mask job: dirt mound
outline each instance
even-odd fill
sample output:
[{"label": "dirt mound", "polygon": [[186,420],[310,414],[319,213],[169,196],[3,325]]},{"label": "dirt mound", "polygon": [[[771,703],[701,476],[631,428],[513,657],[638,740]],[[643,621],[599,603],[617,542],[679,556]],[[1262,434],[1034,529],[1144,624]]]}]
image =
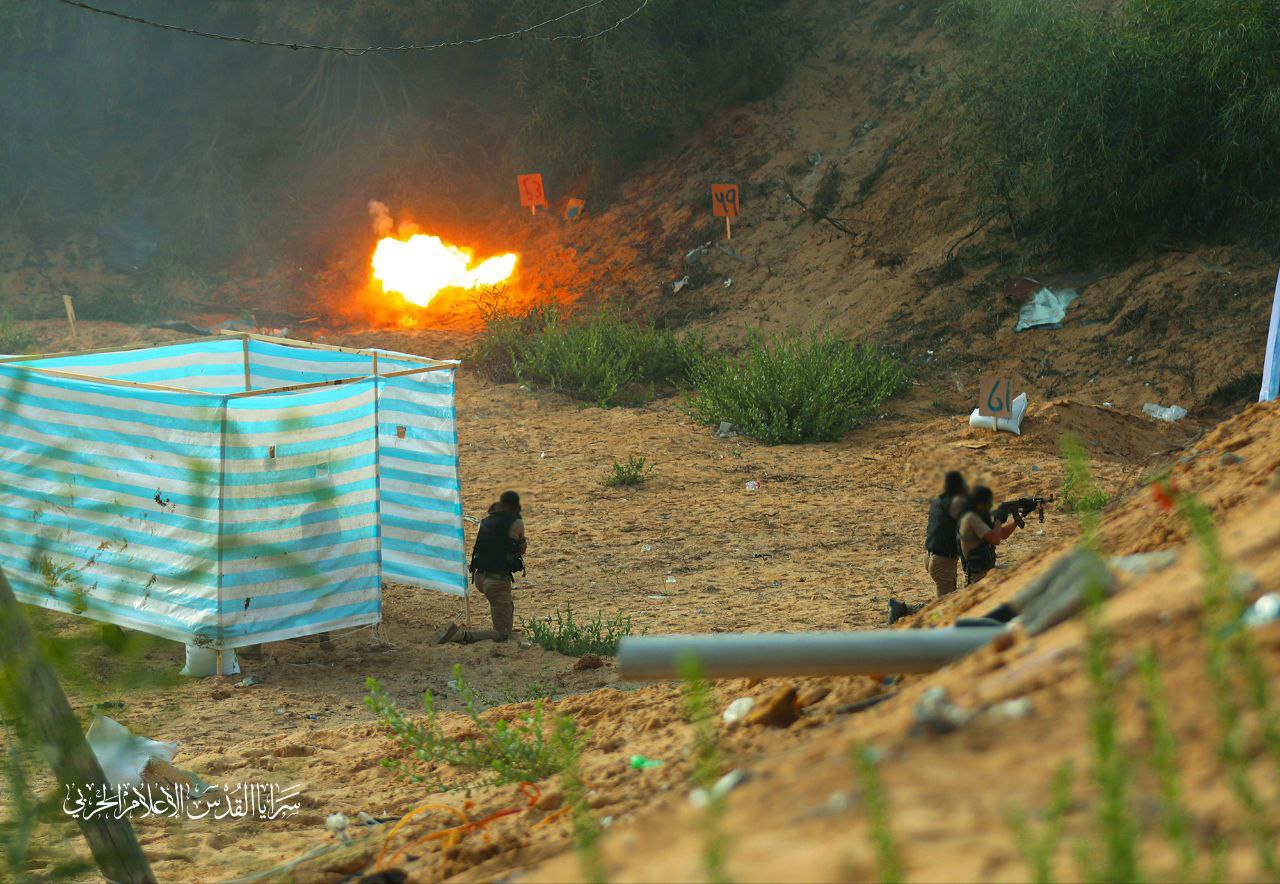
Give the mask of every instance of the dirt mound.
[{"label": "dirt mound", "polygon": [[[1182,446],[1197,431],[1192,425],[1157,421],[1147,416],[1126,413],[1110,407],[1096,406],[1070,399],[1059,399],[1030,407],[1022,425],[1022,435],[1015,444],[1029,447],[1050,455],[1060,455],[1062,437],[1071,433],[1081,440],[1091,457],[1130,462],[1145,461],[1158,452],[1171,451]],[[971,436],[989,435],[977,430],[969,430]]]}]

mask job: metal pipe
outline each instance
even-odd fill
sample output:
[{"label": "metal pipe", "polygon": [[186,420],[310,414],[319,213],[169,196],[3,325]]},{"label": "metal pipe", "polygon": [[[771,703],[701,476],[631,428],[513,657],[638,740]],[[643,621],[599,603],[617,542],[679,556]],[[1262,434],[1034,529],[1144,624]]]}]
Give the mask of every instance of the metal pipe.
[{"label": "metal pipe", "polygon": [[712,678],[845,675],[931,672],[974,651],[1005,631],[1008,627],[973,627],[962,628],[879,630],[785,634],[711,634],[626,637],[621,642],[618,657],[620,673],[626,680],[656,680],[681,678],[687,660],[694,660],[701,675]]}]

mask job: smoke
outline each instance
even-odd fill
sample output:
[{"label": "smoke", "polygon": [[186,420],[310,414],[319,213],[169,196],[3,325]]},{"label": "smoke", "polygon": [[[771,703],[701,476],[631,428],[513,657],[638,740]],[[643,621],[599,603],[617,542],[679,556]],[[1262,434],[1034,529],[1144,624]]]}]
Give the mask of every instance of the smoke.
[{"label": "smoke", "polygon": [[374,233],[380,237],[389,236],[394,228],[394,222],[386,204],[376,200],[370,200],[368,204],[368,212],[372,220]]},{"label": "smoke", "polygon": [[374,232],[379,238],[390,236],[394,230],[399,239],[406,239],[420,231],[419,225],[412,221],[402,220],[397,228],[388,206],[383,202],[376,200],[370,200],[368,204],[368,212],[371,218]]}]

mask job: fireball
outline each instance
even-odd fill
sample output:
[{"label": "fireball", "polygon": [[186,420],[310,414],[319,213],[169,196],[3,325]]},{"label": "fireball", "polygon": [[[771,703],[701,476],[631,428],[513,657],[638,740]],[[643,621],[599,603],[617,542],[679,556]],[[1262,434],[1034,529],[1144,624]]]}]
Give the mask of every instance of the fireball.
[{"label": "fireball", "polygon": [[373,275],[387,292],[399,292],[408,302],[426,308],[439,292],[448,288],[471,289],[486,285],[496,285],[512,277],[518,255],[509,253],[492,257],[476,264],[473,250],[445,243],[441,238],[426,234],[415,234],[404,240],[388,236],[378,242],[372,260]]}]

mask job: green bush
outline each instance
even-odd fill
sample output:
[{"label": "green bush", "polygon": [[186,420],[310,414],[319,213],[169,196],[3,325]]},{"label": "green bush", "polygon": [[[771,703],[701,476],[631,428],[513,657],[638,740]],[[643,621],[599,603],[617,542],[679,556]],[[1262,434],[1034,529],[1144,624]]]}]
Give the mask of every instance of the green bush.
[{"label": "green bush", "polygon": [[705,423],[734,422],[746,433],[770,444],[834,441],[874,412],[875,408],[904,387],[909,377],[902,363],[870,346],[859,346],[832,335],[814,333],[807,336],[763,340],[753,335],[744,354],[736,358],[721,354],[705,354],[693,362],[688,376],[697,393],[687,403],[692,415]]},{"label": "green bush", "polygon": [[487,780],[494,784],[533,782],[561,773],[576,757],[581,748],[573,719],[562,715],[547,722],[542,701],[536,700],[533,712],[510,720],[482,718],[477,694],[465,679],[459,664],[453,670],[458,691],[474,730],[473,734],[460,737],[445,734],[430,690],[424,694],[425,722],[419,723],[406,717],[374,678],[368,678],[366,704],[393,733],[409,758],[383,759],[383,765],[401,772],[416,782],[430,782],[442,788],[448,788],[437,776],[439,767],[446,766],[461,771],[487,773]]},{"label": "green bush", "polygon": [[490,378],[499,382],[518,381],[546,387],[602,407],[643,401],[656,395],[658,386],[672,386],[683,381],[700,348],[699,342],[683,343],[672,332],[631,322],[608,310],[578,321],[564,321],[555,305],[543,305],[522,314],[498,313],[489,320],[484,334],[473,347],[469,358]]},{"label": "green bush", "polygon": [[646,458],[632,455],[626,463],[615,461],[610,472],[605,477],[604,484],[611,487],[622,486],[636,486],[642,484],[653,469],[652,465],[646,466]]},{"label": "green bush", "polygon": [[2,311],[0,315],[0,353],[11,355],[23,355],[28,354],[33,338],[29,330],[17,323],[7,311]]},{"label": "green bush", "polygon": [[1280,178],[1273,173],[1280,147],[1280,66],[1268,63],[1280,38],[1280,0],[1241,3],[1236,0],[1132,0],[1118,4],[1077,0],[948,0],[941,18],[963,50],[948,80],[943,107],[954,126],[952,146],[958,159],[977,176],[987,213],[1007,218],[1018,229],[1043,231],[1055,246],[1087,250],[1114,248],[1154,235],[1201,235],[1229,225],[1247,224],[1262,229],[1280,215]]},{"label": "green bush", "polygon": [[634,634],[630,616],[621,614],[606,618],[603,612],[598,612],[593,619],[582,621],[575,620],[571,607],[566,606],[564,614],[557,608],[553,615],[543,618],[530,620],[522,619],[521,626],[532,640],[544,648],[567,656],[578,657],[588,654],[603,656],[615,656],[621,638]]}]

